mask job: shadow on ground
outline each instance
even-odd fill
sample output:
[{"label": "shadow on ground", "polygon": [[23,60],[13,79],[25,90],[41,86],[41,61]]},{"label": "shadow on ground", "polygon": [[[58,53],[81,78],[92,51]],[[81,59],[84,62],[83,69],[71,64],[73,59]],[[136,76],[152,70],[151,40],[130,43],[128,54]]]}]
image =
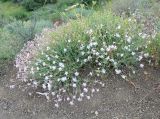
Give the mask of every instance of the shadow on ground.
[{"label": "shadow on ground", "polygon": [[[139,70],[139,73],[134,76],[132,80],[135,84],[136,88],[126,82],[118,77],[112,76],[105,81],[106,86],[100,90],[100,92],[95,94],[91,99],[92,100],[87,100],[80,102],[75,106],[70,106],[67,104],[62,104],[59,109],[55,108],[53,102],[47,102],[43,97],[33,96],[29,96],[28,93],[23,91],[23,87],[19,88],[19,81],[15,81],[15,69],[12,62],[6,61],[1,61],[0,64],[0,119],[160,119],[160,69],[156,69],[149,67],[146,68],[144,74],[144,70]],[[8,88],[11,87],[16,84],[15,89]],[[98,113],[98,115],[95,114],[96,110]]]}]

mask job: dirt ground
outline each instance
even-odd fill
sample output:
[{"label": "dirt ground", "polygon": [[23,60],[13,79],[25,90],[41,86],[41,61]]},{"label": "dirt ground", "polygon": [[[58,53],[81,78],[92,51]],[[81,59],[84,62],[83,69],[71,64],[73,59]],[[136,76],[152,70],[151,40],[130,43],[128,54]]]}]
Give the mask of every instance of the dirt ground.
[{"label": "dirt ground", "polygon": [[[59,109],[55,108],[53,102],[48,102],[42,97],[36,95],[32,96],[29,96],[28,93],[22,90],[24,88],[18,88],[19,82],[15,80],[15,69],[12,62],[4,62],[0,61],[0,119],[160,119],[160,68],[155,69],[150,67],[145,68],[145,72],[139,69],[139,73],[134,76],[132,80],[135,84],[135,88],[131,85],[125,81],[114,75],[110,76],[110,78],[106,79],[105,84],[106,84],[105,88],[100,89],[100,92],[95,94],[91,100],[87,100],[80,102],[75,106],[70,106],[67,104],[62,104]],[[9,89],[16,85],[14,89]]]}]

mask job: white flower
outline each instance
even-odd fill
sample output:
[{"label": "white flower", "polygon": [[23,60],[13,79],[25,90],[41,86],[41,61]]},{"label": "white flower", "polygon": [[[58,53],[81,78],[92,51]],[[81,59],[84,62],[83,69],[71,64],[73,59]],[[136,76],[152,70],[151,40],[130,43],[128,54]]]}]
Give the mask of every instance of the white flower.
[{"label": "white flower", "polygon": [[127,50],[129,49],[128,46],[124,46],[124,49]]},{"label": "white flower", "polygon": [[107,70],[103,69],[100,71],[104,74],[107,72],[105,71]]},{"label": "white flower", "polygon": [[140,64],[140,67],[143,68],[144,66],[144,64]]},{"label": "white flower", "polygon": [[42,88],[45,89],[46,89],[46,85],[44,84],[42,84]]},{"label": "white flower", "polygon": [[120,29],[121,27],[119,24],[116,29]]},{"label": "white flower", "polygon": [[146,59],[149,55],[149,53],[145,53],[144,56]]},{"label": "white flower", "polygon": [[81,93],[80,96],[83,97],[84,97],[84,93]]},{"label": "white flower", "polygon": [[145,39],[147,36],[147,34],[142,34],[142,38]]},{"label": "white flower", "polygon": [[85,88],[83,89],[86,94],[88,91],[88,90],[89,89]]},{"label": "white flower", "polygon": [[55,64],[57,62],[54,61],[51,63]]},{"label": "white flower", "polygon": [[57,80],[58,82],[62,80],[60,79],[59,77]]},{"label": "white flower", "polygon": [[83,50],[84,46],[85,45],[81,45],[80,48],[80,50]]},{"label": "white flower", "polygon": [[92,59],[92,57],[90,56],[88,56],[88,60]]},{"label": "white flower", "polygon": [[140,55],[138,60],[141,61],[143,59],[142,55],[141,57]]},{"label": "white flower", "polygon": [[121,75],[122,78],[125,79],[126,79],[126,76],[125,75]]},{"label": "white flower", "polygon": [[77,82],[77,78],[75,77],[72,78],[73,82]]},{"label": "white flower", "polygon": [[99,89],[96,89],[97,92],[99,92]]},{"label": "white flower", "polygon": [[47,57],[47,60],[50,61],[50,57]]},{"label": "white flower", "polygon": [[38,82],[37,81],[33,81],[33,85],[37,87],[38,86]]},{"label": "white flower", "polygon": [[95,111],[95,115],[98,116],[99,112],[98,114],[98,111]]},{"label": "white flower", "polygon": [[62,77],[61,80],[63,82],[65,82],[67,79],[67,77]]},{"label": "white flower", "polygon": [[76,62],[79,62],[79,59],[77,59]]},{"label": "white flower", "polygon": [[121,72],[121,70],[115,69],[116,74],[120,74]]},{"label": "white flower", "polygon": [[70,105],[74,105],[74,102],[72,101],[69,102]]},{"label": "white flower", "polygon": [[37,71],[39,71],[39,67],[37,67]]},{"label": "white flower", "polygon": [[77,86],[74,82],[72,86],[75,88],[77,87]]},{"label": "white flower", "polygon": [[85,87],[88,85],[85,83],[81,84]]},{"label": "white flower", "polygon": [[130,37],[126,37],[128,38],[126,39],[128,43],[131,43],[131,39],[133,39],[129,36]]},{"label": "white flower", "polygon": [[97,42],[93,42],[93,45],[96,46],[99,44]]},{"label": "white flower", "polygon": [[87,96],[87,98],[89,101],[91,97],[89,96]]},{"label": "white flower", "polygon": [[121,34],[117,33],[114,35],[118,38],[120,38],[120,35]]},{"label": "white flower", "polygon": [[56,101],[61,102],[62,100],[62,98],[58,98],[58,100]]},{"label": "white flower", "polygon": [[135,74],[136,73],[133,69],[132,73]]},{"label": "white flower", "polygon": [[91,72],[88,74],[91,76],[94,74]]},{"label": "white flower", "polygon": [[67,97],[67,101],[70,101],[70,99],[71,98]]},{"label": "white flower", "polygon": [[79,74],[79,72],[75,72],[75,76],[78,76]]},{"label": "white flower", "polygon": [[48,80],[50,78],[47,76],[45,76],[45,80]]},{"label": "white flower", "polygon": [[120,54],[121,57],[125,56],[123,55],[125,54]]},{"label": "white flower", "polygon": [[92,35],[93,31],[92,29],[91,29],[86,32],[86,33],[90,35]]},{"label": "white flower", "polygon": [[59,58],[59,56],[57,55],[55,55],[55,58]]},{"label": "white flower", "polygon": [[92,89],[91,92],[94,93],[95,91],[95,89]]},{"label": "white flower", "polygon": [[135,52],[130,53],[134,56],[135,54]]},{"label": "white flower", "polygon": [[59,106],[58,102],[57,104],[56,102],[55,107],[58,108]]},{"label": "white flower", "polygon": [[105,85],[104,83],[101,84],[103,88]]},{"label": "white flower", "polygon": [[67,49],[65,47],[64,50],[65,54],[67,51]]},{"label": "white flower", "polygon": [[56,69],[56,66],[54,66],[50,67],[54,70]]},{"label": "white flower", "polygon": [[96,56],[99,56],[99,52],[96,52]]},{"label": "white flower", "polygon": [[116,66],[117,66],[118,63],[114,61],[113,63],[115,67]]},{"label": "white flower", "polygon": [[[10,85],[9,87],[10,89],[14,89],[15,87],[15,85]],[[37,85],[36,84],[36,86],[37,86]]]},{"label": "white flower", "polygon": [[50,47],[47,47],[47,50],[50,50]]},{"label": "white flower", "polygon": [[72,41],[69,39],[68,42],[69,43]]},{"label": "white flower", "polygon": [[65,75],[68,75],[68,72],[65,72]]},{"label": "white flower", "polygon": [[82,99],[80,96],[78,99],[79,102],[83,100]]},{"label": "white flower", "polygon": [[106,50],[103,48],[100,49],[102,52]]},{"label": "white flower", "polygon": [[85,53],[83,50],[81,53],[82,57]]},{"label": "white flower", "polygon": [[60,61],[59,66],[62,68],[64,68],[64,63],[61,63]]},{"label": "white flower", "polygon": [[49,83],[48,83],[47,87],[48,85],[48,90],[51,91],[52,87],[52,85],[53,84]]},{"label": "white flower", "polygon": [[58,70],[61,71],[62,71],[62,67],[59,67]]},{"label": "white flower", "polygon": [[53,95],[51,96],[55,96],[55,92],[50,93]]},{"label": "white flower", "polygon": [[46,63],[44,62],[41,64],[44,66],[46,66]]},{"label": "white flower", "polygon": [[76,96],[74,94],[73,99],[76,99]]},{"label": "white flower", "polygon": [[[129,23],[132,19],[130,18],[128,19]],[[133,15],[134,15],[134,14],[133,13]]]},{"label": "white flower", "polygon": [[101,66],[102,65],[99,61],[98,65]]}]

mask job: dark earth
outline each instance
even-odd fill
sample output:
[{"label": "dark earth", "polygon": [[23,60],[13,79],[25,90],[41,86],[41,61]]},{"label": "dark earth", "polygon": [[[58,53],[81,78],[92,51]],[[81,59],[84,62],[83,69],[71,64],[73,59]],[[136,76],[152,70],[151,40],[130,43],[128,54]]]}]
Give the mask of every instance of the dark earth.
[{"label": "dark earth", "polygon": [[85,100],[79,103],[75,106],[71,106],[67,104],[62,104],[59,109],[55,108],[55,107],[53,102],[49,102],[43,97],[37,96],[39,95],[34,95],[30,96],[27,91],[22,90],[24,85],[20,85],[21,83],[15,79],[15,74],[16,70],[13,65],[13,61],[0,61],[0,119],[160,119],[160,68],[155,68],[147,66],[142,70],[141,68],[138,73],[131,79],[134,84],[134,86],[118,77],[119,76],[112,75],[107,79],[105,81],[105,88],[101,88],[99,92],[94,95],[90,100]]}]

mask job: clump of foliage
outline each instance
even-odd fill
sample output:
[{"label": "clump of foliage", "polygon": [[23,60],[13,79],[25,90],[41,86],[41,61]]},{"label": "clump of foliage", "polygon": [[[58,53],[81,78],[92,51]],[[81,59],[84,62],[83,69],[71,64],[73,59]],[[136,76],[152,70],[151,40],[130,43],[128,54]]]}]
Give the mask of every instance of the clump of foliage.
[{"label": "clump of foliage", "polygon": [[30,77],[34,87],[41,86],[44,90],[44,95],[49,99],[50,93],[54,98],[56,108],[59,106],[59,102],[68,100],[72,106],[76,100],[81,101],[85,97],[90,100],[90,95],[88,94],[93,94],[97,89],[91,86],[91,82],[98,83],[103,86],[104,84],[100,81],[91,79],[94,77],[101,79],[112,71],[116,74],[121,76],[124,80],[128,80],[127,75],[123,72],[127,67],[129,74],[135,74],[135,67],[143,68],[144,66],[142,60],[149,57],[149,53],[145,50],[148,45],[147,39],[151,37],[144,35],[140,27],[136,22],[135,19],[123,19],[114,15],[110,12],[97,12],[89,17],[80,19],[69,23],[53,33],[53,43],[43,50],[35,60],[31,66],[30,72],[32,77]]},{"label": "clump of foliage", "polygon": [[24,43],[21,39],[18,39],[15,35],[10,33],[7,31],[3,29],[0,29],[0,59],[10,59],[14,58],[17,53],[17,51],[18,53],[23,46],[23,42]]},{"label": "clump of foliage", "polygon": [[44,0],[46,1],[42,0],[23,0],[22,3],[22,4],[27,10],[32,11],[38,8],[39,8],[44,5],[48,3],[55,3],[58,1],[56,0]]},{"label": "clump of foliage", "polygon": [[148,51],[151,55],[154,61],[153,61],[155,66],[156,66],[160,65],[160,33],[158,34],[157,34],[155,38],[151,40],[147,50],[148,50]]},{"label": "clump of foliage", "polygon": [[37,21],[36,19],[32,19],[34,20],[26,21],[17,21],[16,19],[16,21],[9,24],[4,27],[4,29],[5,29],[11,33],[11,34],[15,34],[15,36],[23,41],[27,42],[28,40],[32,40],[34,38],[35,34],[39,33],[41,32],[43,28],[52,27],[52,23],[50,21],[42,20]]},{"label": "clump of foliage", "polygon": [[20,19],[25,20],[29,17],[29,13],[21,6],[17,4],[15,4],[11,2],[6,2],[4,3],[0,2],[0,15],[8,19],[11,19],[9,18],[13,17],[17,19]]},{"label": "clump of foliage", "polygon": [[47,28],[53,27],[52,26],[52,22],[51,22],[47,20],[38,20],[40,21],[35,20],[23,21],[12,19],[12,21],[5,24],[4,25],[4,21],[0,29],[0,59],[10,59],[15,57],[15,56],[20,50],[27,41],[32,40],[34,39],[35,35],[41,33],[42,29]]}]

